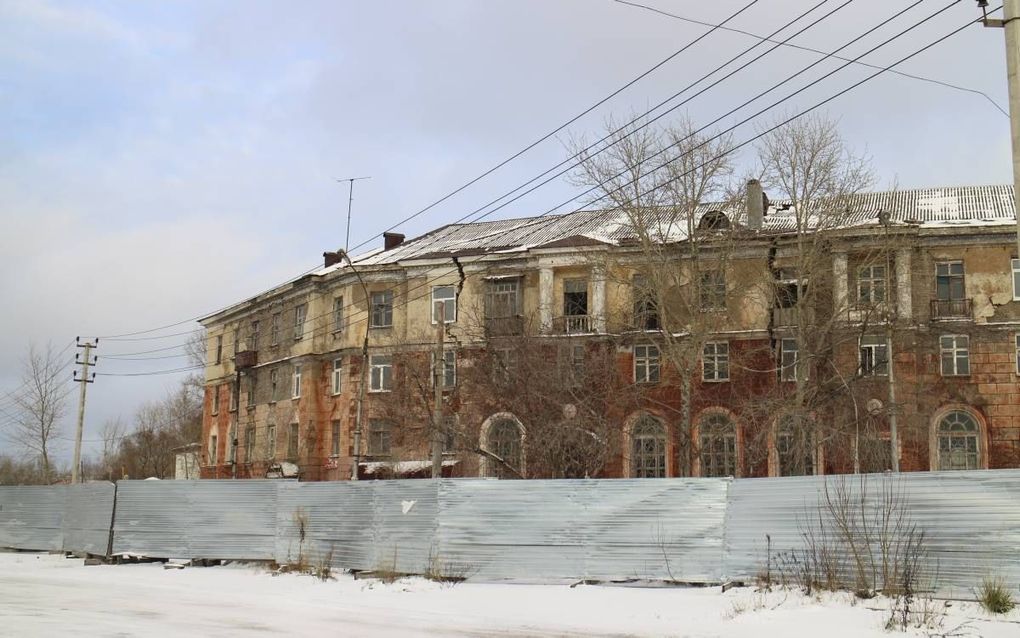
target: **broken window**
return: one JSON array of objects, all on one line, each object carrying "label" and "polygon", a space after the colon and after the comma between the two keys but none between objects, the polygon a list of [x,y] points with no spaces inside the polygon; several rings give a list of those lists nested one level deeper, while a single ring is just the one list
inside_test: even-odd
[{"label": "broken window", "polygon": [[662,423],[654,417],[647,415],[642,415],[634,425],[631,434],[631,478],[664,478],[666,474],[666,440],[665,429]]},{"label": "broken window", "polygon": [[632,282],[632,291],[634,307],[634,326],[639,329],[651,331],[660,329],[660,319],[653,292],[649,286],[647,279],[644,275],[634,275]]},{"label": "broken window", "polygon": [[887,340],[884,336],[870,335],[861,336],[859,351],[859,372],[861,376],[888,376],[889,370],[889,356]]},{"label": "broken window", "polygon": [[304,326],[307,314],[307,304],[300,304],[295,308],[294,315],[294,328],[293,332],[295,340],[301,340],[304,336]]},{"label": "broken window", "polygon": [[776,308],[792,308],[797,305],[801,294],[806,291],[806,283],[800,281],[794,268],[781,268],[776,271],[775,277],[776,303]]},{"label": "broken window", "polygon": [[699,424],[699,452],[702,477],[723,477],[736,475],[736,428],[734,423],[727,415],[716,413],[702,418]]},{"label": "broken window", "polygon": [[583,316],[588,314],[588,282],[584,279],[568,279],[564,281],[563,304],[563,312],[565,316]]}]

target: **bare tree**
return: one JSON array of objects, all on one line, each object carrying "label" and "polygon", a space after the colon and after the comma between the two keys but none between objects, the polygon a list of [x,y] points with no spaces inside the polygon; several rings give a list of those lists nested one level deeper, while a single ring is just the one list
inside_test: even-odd
[{"label": "bare tree", "polygon": [[52,457],[54,439],[60,436],[60,420],[66,412],[66,394],[71,390],[64,385],[68,380],[64,375],[67,365],[61,365],[60,355],[50,343],[41,348],[33,342],[23,363],[22,388],[12,395],[14,418],[10,425],[9,437],[28,452],[37,456],[42,466],[43,480],[48,483],[52,481]]}]

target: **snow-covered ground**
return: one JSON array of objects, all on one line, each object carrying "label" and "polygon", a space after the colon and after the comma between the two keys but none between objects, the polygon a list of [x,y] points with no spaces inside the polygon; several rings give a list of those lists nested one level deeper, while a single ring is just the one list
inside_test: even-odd
[{"label": "snow-covered ground", "polygon": [[[818,599],[791,592],[756,593],[753,589],[682,588],[493,584],[444,585],[416,578],[387,583],[341,575],[328,582],[297,574],[273,575],[262,567],[243,565],[165,571],[161,564],[84,567],[81,560],[46,554],[0,553],[0,636],[265,636],[269,635],[418,636],[619,636],[867,638],[903,635],[883,630],[890,603],[882,598],[854,603],[848,595],[826,595]],[[1020,637],[1020,611],[992,619],[974,604],[935,602],[931,611],[942,615],[941,630],[915,629],[906,635],[981,636],[985,638]]]}]

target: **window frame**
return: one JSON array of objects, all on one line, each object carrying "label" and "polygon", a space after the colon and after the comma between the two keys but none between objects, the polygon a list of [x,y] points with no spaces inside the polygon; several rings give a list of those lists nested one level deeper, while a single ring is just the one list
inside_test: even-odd
[{"label": "window frame", "polygon": [[256,350],[257,352],[260,333],[260,320],[255,319],[250,322],[249,330],[249,334],[251,341],[247,350]]},{"label": "window frame", "polygon": [[[445,349],[443,353],[443,389],[451,389],[455,387],[457,382],[457,352],[453,349]],[[430,367],[432,382],[434,385],[437,374],[436,367],[436,353],[433,351],[430,356],[431,367]]]},{"label": "window frame", "polygon": [[306,303],[295,306],[294,311],[294,341],[303,340],[305,332],[304,328],[307,317],[308,304]]},{"label": "window frame", "polygon": [[279,399],[278,392],[279,394],[279,368],[270,368],[269,376],[270,380],[270,399],[269,403],[276,403]]},{"label": "window frame", "polygon": [[1012,276],[1013,298],[1014,301],[1020,301],[1020,259],[1011,259],[1011,272]]},{"label": "window frame", "polygon": [[[804,454],[805,468],[805,474],[797,474],[789,471],[789,462],[795,460],[797,452],[796,445],[797,431],[796,416],[788,413],[781,416],[776,420],[773,445],[776,456],[775,472],[777,476],[810,476],[815,475],[817,446],[811,431],[804,435],[804,441],[808,446],[808,450],[801,450]],[[807,416],[802,418],[810,424],[810,420]],[[784,441],[791,441],[792,445],[787,442],[784,446]]]},{"label": "window frame", "polygon": [[216,335],[215,361],[215,365],[219,365],[222,363],[223,347],[223,335]]},{"label": "window frame", "polygon": [[629,478],[664,478],[668,477],[667,442],[667,433],[665,425],[662,420],[649,414],[643,414],[634,421],[629,433]]},{"label": "window frame", "polygon": [[[966,273],[963,260],[958,259],[954,260],[940,260],[935,262],[936,274],[936,300],[941,301],[961,301],[966,299]],[[953,282],[959,280],[960,293],[959,297],[953,297]],[[943,278],[945,281],[945,285],[948,296],[944,297],[940,294]],[[959,265],[960,273],[953,273],[953,267]],[[944,267],[947,269],[945,274],[938,272]]]},{"label": "window frame", "polygon": [[252,370],[246,374],[248,374],[248,387],[246,403],[246,408],[254,408],[256,405],[257,379],[257,370]]},{"label": "window frame", "polygon": [[[393,387],[393,359],[392,355],[386,354],[371,354],[369,357],[370,383],[368,392],[373,393],[391,392]],[[377,363],[377,359],[384,359],[387,361]]]},{"label": "window frame", "polygon": [[331,395],[336,396],[342,393],[343,357],[333,358],[332,364],[331,379]]},{"label": "window frame", "polygon": [[367,456],[390,456],[392,453],[392,443],[393,427],[392,422],[385,419],[370,419],[369,423]]},{"label": "window frame", "polygon": [[[889,350],[889,341],[885,335],[861,335],[859,339],[858,356],[858,374],[862,377],[888,377],[892,359]],[[885,359],[879,360],[879,351],[885,351]],[[866,352],[867,351],[870,365],[866,366]],[[866,343],[870,338],[878,341]]]},{"label": "window frame", "polygon": [[[729,345],[728,341],[723,340],[719,341],[709,341],[703,344],[702,365],[702,381],[706,382],[715,383],[728,382],[730,379],[730,368]],[[711,375],[708,373],[710,368],[709,363],[711,360]],[[720,345],[724,351],[720,353]],[[710,346],[713,352],[709,353]]]},{"label": "window frame", "polygon": [[370,308],[370,316],[369,329],[384,329],[393,327],[393,290],[371,291],[369,298]]},{"label": "window frame", "polygon": [[287,450],[286,459],[294,461],[300,458],[300,422],[291,422],[288,427]]},{"label": "window frame", "polygon": [[214,466],[218,464],[218,435],[214,433],[210,434],[209,442],[208,465]]},{"label": "window frame", "polygon": [[[440,322],[437,317],[437,304],[441,301],[444,305],[444,311],[443,324],[451,324],[457,322],[457,300],[456,285],[450,284],[444,285],[435,285],[431,287],[431,311],[430,316],[432,325],[436,325]],[[437,298],[436,292],[441,289],[450,289],[451,293],[450,297],[445,297]]]},{"label": "window frame", "polygon": [[301,388],[303,371],[302,368],[302,364],[294,364],[292,372],[292,390],[291,399],[299,399],[301,396],[302,386]]},{"label": "window frame", "polygon": [[[939,358],[940,376],[945,377],[966,377],[971,375],[970,354],[970,336],[959,334],[950,334],[946,335],[939,335]],[[952,372],[946,373],[946,355],[949,354],[953,363],[952,368]],[[966,366],[966,372],[960,372],[960,362],[965,362]],[[946,348],[945,339],[953,339],[951,347]],[[960,347],[959,342],[960,338],[966,341],[964,347]]]},{"label": "window frame", "polygon": [[[499,416],[492,420],[484,433],[486,449],[522,474],[524,470],[524,440],[525,434],[518,420],[507,416]],[[494,460],[487,459],[485,475],[492,478],[505,479],[518,478],[513,472]]]},{"label": "window frame", "polygon": [[[780,339],[780,364],[779,369],[781,382],[796,382],[798,375],[798,369],[800,365],[799,349],[799,345],[796,338],[785,337]],[[787,362],[787,354],[792,353],[793,362]],[[792,349],[787,348],[788,343],[793,345]]]},{"label": "window frame", "polygon": [[[721,412],[710,412],[701,416],[698,421],[698,445],[699,477],[738,477],[740,468],[739,431],[737,423],[731,415]],[[721,441],[722,445],[721,452],[716,444]],[[718,465],[722,465],[721,474],[718,469]],[[722,460],[717,461],[716,457]]]},{"label": "window frame", "polygon": [[728,292],[725,269],[701,270],[699,282],[699,307],[702,312],[726,311],[727,307],[727,296]]},{"label": "window frame", "polygon": [[1016,374],[1020,376],[1020,332],[1016,332],[1018,333],[1014,333],[1015,356],[1016,370]]},{"label": "window frame", "polygon": [[649,290],[648,279],[646,275],[638,273],[633,275],[631,281],[634,327],[643,331],[661,331],[661,324],[656,302],[653,293]]},{"label": "window frame", "polygon": [[276,423],[269,423],[267,426],[267,460],[275,460],[277,449],[277,440]]},{"label": "window frame", "polygon": [[[633,347],[633,379],[635,384],[652,385],[660,383],[661,379],[661,352],[659,348],[656,344],[635,344]],[[639,370],[643,370],[643,374],[639,375]],[[639,348],[644,353],[639,355]]]},{"label": "window frame", "polygon": [[210,412],[212,416],[218,415],[220,410],[220,385],[215,385],[212,392]]},{"label": "window frame", "polygon": [[[985,451],[983,440],[983,429],[980,420],[969,410],[957,407],[948,410],[939,415],[934,425],[935,440],[934,444],[935,460],[935,470],[940,471],[969,471],[983,469],[985,465],[984,461]],[[944,455],[943,442],[944,438],[948,440],[949,454],[953,454],[952,443],[953,439],[973,439],[973,451],[965,449],[964,454],[968,456],[973,455],[974,462],[973,466],[968,462],[966,467],[946,467],[950,457]],[[958,434],[959,431],[947,429],[943,431],[943,426],[953,415],[963,415],[974,429],[963,430],[964,434]]]},{"label": "window frame", "polygon": [[[857,272],[857,290],[856,303],[860,306],[874,305],[886,303],[888,298],[888,292],[886,284],[888,283],[888,275],[885,264],[872,264],[858,267]],[[875,275],[876,269],[882,271],[881,275]],[[880,296],[876,294],[877,290],[881,292]]]},{"label": "window frame", "polygon": [[[563,280],[562,303],[562,312],[563,316],[578,317],[590,316],[590,304],[589,279],[581,277],[571,277]],[[569,288],[576,288],[572,290]]]},{"label": "window frame", "polygon": [[231,423],[228,428],[225,455],[226,464],[235,465],[237,448],[236,443],[237,429],[234,423]]},{"label": "window frame", "polygon": [[257,431],[255,425],[248,425],[245,430],[245,444],[244,448],[245,458],[245,463],[250,465],[254,460],[254,451],[256,442]]},{"label": "window frame", "polygon": [[342,423],[340,419],[331,420],[331,457],[336,458],[340,456],[340,440],[342,428]]},{"label": "window frame", "polygon": [[334,335],[342,333],[345,327],[344,298],[342,294],[338,296],[334,297],[333,309],[332,313],[333,329],[332,331]]},{"label": "window frame", "polygon": [[[486,319],[510,319],[520,316],[522,308],[521,279],[518,275],[511,277],[503,277],[490,279],[486,281],[484,309]],[[494,315],[496,308],[506,310],[507,314]],[[503,286],[507,286],[506,291],[499,288]]]}]

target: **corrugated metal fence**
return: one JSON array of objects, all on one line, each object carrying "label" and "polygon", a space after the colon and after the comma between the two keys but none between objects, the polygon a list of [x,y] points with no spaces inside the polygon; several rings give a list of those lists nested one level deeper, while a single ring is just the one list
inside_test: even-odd
[{"label": "corrugated metal fence", "polygon": [[766,564],[766,534],[771,538],[771,559],[804,549],[806,533],[829,503],[842,495],[874,526],[892,497],[910,522],[925,533],[929,550],[927,567],[945,584],[969,589],[989,573],[1020,582],[1020,471],[996,471],[767,479],[573,480],[569,481],[421,480],[309,483],[264,480],[140,481],[45,487],[0,487],[0,546],[106,554],[112,531],[112,552],[158,557],[271,560],[283,563],[331,564],[336,568],[468,576],[481,580],[512,579],[672,579],[698,583],[753,579]]}]

